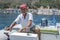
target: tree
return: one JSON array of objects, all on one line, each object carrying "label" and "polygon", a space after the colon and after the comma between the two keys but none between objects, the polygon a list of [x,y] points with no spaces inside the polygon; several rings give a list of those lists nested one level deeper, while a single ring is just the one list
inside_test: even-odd
[{"label": "tree", "polygon": [[0,8],[3,8],[1,9],[5,8],[9,8],[9,7],[11,3],[9,2],[3,2],[5,3],[0,3]]}]

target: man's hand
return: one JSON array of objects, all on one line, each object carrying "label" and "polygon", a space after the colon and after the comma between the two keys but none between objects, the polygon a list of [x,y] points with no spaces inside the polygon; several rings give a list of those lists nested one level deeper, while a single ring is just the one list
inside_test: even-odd
[{"label": "man's hand", "polygon": [[23,27],[22,30],[26,30],[30,28],[31,27]]},{"label": "man's hand", "polygon": [[31,27],[23,27],[23,28],[18,30],[17,32],[27,32],[25,31]]},{"label": "man's hand", "polygon": [[5,28],[5,30],[8,30],[6,31],[11,30],[12,30],[12,29],[16,24],[16,22],[13,22],[10,26]]},{"label": "man's hand", "polygon": [[6,31],[11,30],[13,29],[10,27],[6,27],[5,30],[8,30]]}]

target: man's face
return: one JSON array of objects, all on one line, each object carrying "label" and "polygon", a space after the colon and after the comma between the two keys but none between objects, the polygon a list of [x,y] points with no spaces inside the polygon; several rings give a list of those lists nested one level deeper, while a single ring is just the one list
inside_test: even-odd
[{"label": "man's face", "polygon": [[23,13],[26,13],[27,11],[27,9],[21,9],[22,14]]}]

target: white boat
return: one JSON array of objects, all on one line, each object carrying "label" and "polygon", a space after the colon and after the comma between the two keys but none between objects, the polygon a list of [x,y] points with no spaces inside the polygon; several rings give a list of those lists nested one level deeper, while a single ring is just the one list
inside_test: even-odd
[{"label": "white boat", "polygon": [[[14,30],[10,31],[2,30],[0,30],[0,37],[1,35],[0,40],[7,40],[8,37],[4,34],[5,32],[9,33],[10,37],[10,40],[26,40],[29,39],[29,40],[34,39],[32,40],[37,40],[37,34],[30,33],[29,37],[27,34],[28,33],[19,33]],[[48,27],[42,27],[41,30],[41,40],[60,40],[60,25],[58,23],[57,27],[52,26]],[[17,26],[19,26],[18,24]],[[18,38],[19,39],[17,39],[17,38]]]}]

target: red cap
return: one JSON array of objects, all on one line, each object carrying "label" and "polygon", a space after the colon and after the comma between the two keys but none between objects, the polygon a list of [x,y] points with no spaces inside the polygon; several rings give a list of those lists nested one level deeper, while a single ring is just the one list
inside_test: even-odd
[{"label": "red cap", "polygon": [[25,4],[21,4],[20,7],[22,9],[27,9],[27,5]]}]

